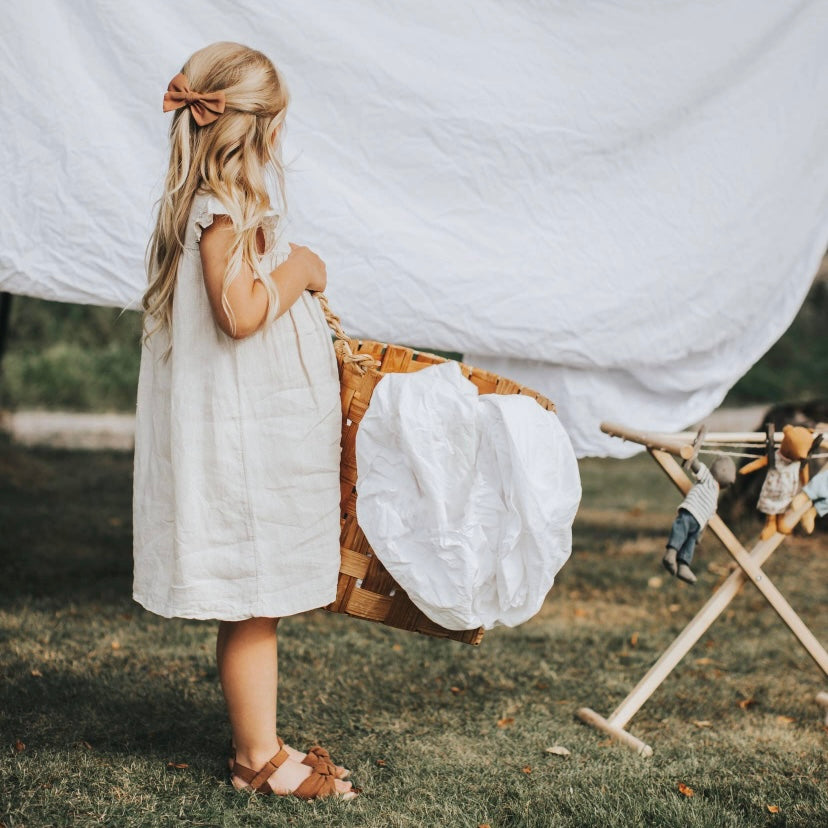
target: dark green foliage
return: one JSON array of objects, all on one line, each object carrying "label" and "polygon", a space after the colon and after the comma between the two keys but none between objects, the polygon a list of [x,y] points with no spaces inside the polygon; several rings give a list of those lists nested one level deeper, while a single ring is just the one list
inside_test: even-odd
[{"label": "dark green foliage", "polygon": [[828,335],[825,330],[828,323],[828,276],[815,281],[802,308],[787,331],[774,345],[732,388],[725,402],[728,405],[828,398]]},{"label": "dark green foliage", "polygon": [[[40,408],[93,411],[134,410],[139,361],[140,315],[135,312],[121,312],[114,309],[49,302],[16,295],[13,299],[9,339],[0,380],[0,408]],[[728,405],[828,397],[828,337],[824,332],[828,316],[828,280],[821,278],[815,282],[803,307],[789,329],[773,347],[733,388],[726,399]],[[460,358],[458,353],[436,351],[439,355]],[[424,345],[420,350],[436,352]]]}]

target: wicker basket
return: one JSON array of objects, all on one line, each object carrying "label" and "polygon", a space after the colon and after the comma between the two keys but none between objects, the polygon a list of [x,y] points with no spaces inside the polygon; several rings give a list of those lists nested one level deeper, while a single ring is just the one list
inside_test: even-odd
[{"label": "wicker basket", "polygon": [[[377,383],[387,372],[412,372],[446,360],[441,357],[400,346],[347,338],[338,318],[332,313],[324,295],[317,294],[328,322],[336,337],[335,346],[340,376],[343,422],[341,472],[341,561],[336,600],[325,609],[403,629],[477,645],[483,637],[483,628],[460,631],[448,630],[432,622],[417,608],[376,557],[357,522],[356,513],[356,487],[357,473],[355,451],[356,434]],[[461,372],[478,388],[479,393],[520,394],[530,396],[547,410],[555,410],[552,402],[538,393],[505,378],[460,363]]]}]

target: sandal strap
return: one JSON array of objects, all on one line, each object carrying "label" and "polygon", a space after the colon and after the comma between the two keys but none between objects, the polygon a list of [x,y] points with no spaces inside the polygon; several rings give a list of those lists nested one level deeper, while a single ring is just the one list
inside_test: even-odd
[{"label": "sandal strap", "polygon": [[303,764],[313,767],[321,760],[333,763],[332,762],[331,755],[327,749],[319,745],[315,745],[308,749],[305,757],[302,761]]},{"label": "sandal strap", "polygon": [[273,791],[267,781],[289,757],[288,753],[280,744],[280,749],[258,772],[239,763],[234,761],[233,768],[231,774],[241,779],[256,791],[263,794],[272,794]]},{"label": "sandal strap", "polygon": [[329,762],[334,765],[336,778],[343,780],[349,776],[350,771],[343,767],[337,766],[327,749],[319,745],[315,745],[308,749],[305,757],[302,761],[303,764],[314,767],[318,761],[323,760]]},{"label": "sandal strap", "polygon": [[249,784],[258,792],[268,794],[273,792],[267,781],[269,778],[289,757],[288,752],[281,745],[279,752],[272,757],[260,770]]},{"label": "sandal strap", "polygon": [[337,795],[335,769],[331,763],[324,760],[319,760],[307,778],[292,792],[295,797],[308,800]]},{"label": "sandal strap", "polygon": [[231,775],[239,778],[249,785],[250,781],[256,776],[256,771],[242,765],[238,762],[234,760],[230,771]]}]

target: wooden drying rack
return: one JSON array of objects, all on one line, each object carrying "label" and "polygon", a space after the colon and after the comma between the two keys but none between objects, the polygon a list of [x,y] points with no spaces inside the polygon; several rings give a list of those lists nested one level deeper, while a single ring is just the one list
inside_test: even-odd
[{"label": "wooden drying rack", "polygon": [[[778,532],[765,541],[759,540],[748,553],[718,514],[714,514],[708,525],[739,566],[725,580],[617,708],[606,718],[587,707],[580,708],[576,715],[585,722],[603,731],[646,758],[654,753],[651,747],[626,729],[630,721],[739,592],[746,581],[752,582],[828,678],[828,654],[820,643],[761,568],[787,536]],[[657,463],[682,493],[686,494],[693,484],[673,455],[689,460],[694,454],[697,435],[692,432],[669,434],[636,431],[610,423],[603,423],[601,429],[607,434],[644,445]],[[703,442],[708,445],[737,443],[764,445],[770,436],[760,432],[732,433],[706,433]],[[798,523],[810,504],[806,504],[792,514],[793,522]],[[828,709],[828,693],[820,692],[816,698],[817,703]],[[775,432],[774,444],[781,442],[782,432]]]}]

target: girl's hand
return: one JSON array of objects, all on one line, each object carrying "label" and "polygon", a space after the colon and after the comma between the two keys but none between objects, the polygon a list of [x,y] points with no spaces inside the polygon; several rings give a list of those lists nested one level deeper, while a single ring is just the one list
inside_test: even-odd
[{"label": "girl's hand", "polygon": [[307,278],[306,289],[315,292],[320,292],[325,290],[327,282],[326,266],[319,256],[307,247],[289,243],[291,248],[288,258],[294,260],[301,268],[303,273]]}]

